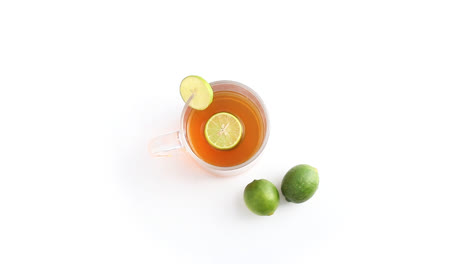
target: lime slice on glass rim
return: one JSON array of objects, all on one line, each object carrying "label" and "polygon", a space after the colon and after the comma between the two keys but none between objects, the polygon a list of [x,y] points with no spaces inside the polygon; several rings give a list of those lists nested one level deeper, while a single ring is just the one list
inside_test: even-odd
[{"label": "lime slice on glass rim", "polygon": [[238,118],[231,114],[226,112],[219,112],[210,117],[205,126],[204,133],[206,139],[210,145],[217,149],[224,150],[228,150],[234,148],[240,141],[242,137],[243,131],[243,127],[241,123]]},{"label": "lime slice on glass rim", "polygon": [[[213,100],[213,91],[210,85],[207,81],[202,78],[198,76],[191,75],[184,78],[180,85],[180,93],[185,103],[189,102],[189,106],[197,110],[204,110],[210,105]],[[190,101],[188,100],[192,97]]]}]

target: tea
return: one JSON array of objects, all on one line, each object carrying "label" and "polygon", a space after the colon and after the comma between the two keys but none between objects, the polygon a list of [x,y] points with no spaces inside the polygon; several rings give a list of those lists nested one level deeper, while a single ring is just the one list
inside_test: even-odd
[{"label": "tea", "polygon": [[[213,102],[204,110],[189,109],[186,128],[187,132],[187,141],[194,153],[200,158],[206,162],[213,165],[223,167],[229,167],[238,165],[248,160],[255,155],[262,145],[265,135],[265,123],[261,113],[256,104],[250,100],[247,96],[237,92],[228,90],[214,90]],[[227,112],[238,118],[242,124],[244,133],[242,139],[234,148],[227,150],[220,150],[215,148],[209,144],[205,137],[204,132],[205,125],[210,117],[219,112]]]}]

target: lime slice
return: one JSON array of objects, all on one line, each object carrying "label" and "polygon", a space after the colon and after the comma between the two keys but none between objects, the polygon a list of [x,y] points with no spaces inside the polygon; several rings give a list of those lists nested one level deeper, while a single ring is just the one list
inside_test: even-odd
[{"label": "lime slice", "polygon": [[222,150],[226,150],[234,148],[240,141],[242,137],[243,132],[243,128],[238,118],[231,114],[226,112],[221,112],[212,116],[206,123],[204,133],[207,140],[209,144],[215,148]]},{"label": "lime slice", "polygon": [[193,99],[189,102],[189,106],[197,110],[203,110],[207,108],[211,103],[213,99],[213,91],[209,83],[201,77],[191,75],[193,76],[188,76],[183,79],[180,85],[180,93],[184,101],[186,103],[193,94]]}]

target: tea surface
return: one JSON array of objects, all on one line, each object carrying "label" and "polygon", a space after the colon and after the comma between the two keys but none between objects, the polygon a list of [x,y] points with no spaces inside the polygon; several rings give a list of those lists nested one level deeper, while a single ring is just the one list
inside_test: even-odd
[{"label": "tea surface", "polygon": [[[207,163],[217,166],[228,167],[238,165],[250,159],[259,149],[263,142],[265,130],[261,114],[256,105],[243,95],[232,91],[215,91],[213,101],[207,109],[201,111],[193,109],[188,110],[187,129],[187,140],[195,154]],[[210,117],[219,112],[227,112],[232,114],[238,118],[242,124],[244,129],[244,134],[237,146],[229,150],[220,150],[213,147],[205,140],[204,129],[206,123]]]}]

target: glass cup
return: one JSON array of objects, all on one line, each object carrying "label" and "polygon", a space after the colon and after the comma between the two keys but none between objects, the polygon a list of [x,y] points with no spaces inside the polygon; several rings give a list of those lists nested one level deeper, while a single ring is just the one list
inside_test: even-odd
[{"label": "glass cup", "polygon": [[250,88],[238,82],[224,80],[210,83],[213,90],[213,92],[222,91],[229,91],[238,93],[243,95],[255,105],[259,111],[265,128],[263,141],[260,147],[252,157],[243,163],[234,166],[226,167],[217,166],[207,163],[196,155],[188,142],[187,133],[187,124],[189,109],[188,103],[186,104],[182,111],[180,122],[180,130],[154,138],[149,145],[149,150],[152,156],[159,157],[166,157],[177,152],[186,152],[189,156],[195,160],[198,165],[212,174],[220,176],[228,176],[237,175],[246,171],[254,165],[262,153],[268,141],[270,126],[267,111],[263,102],[259,96]]}]

